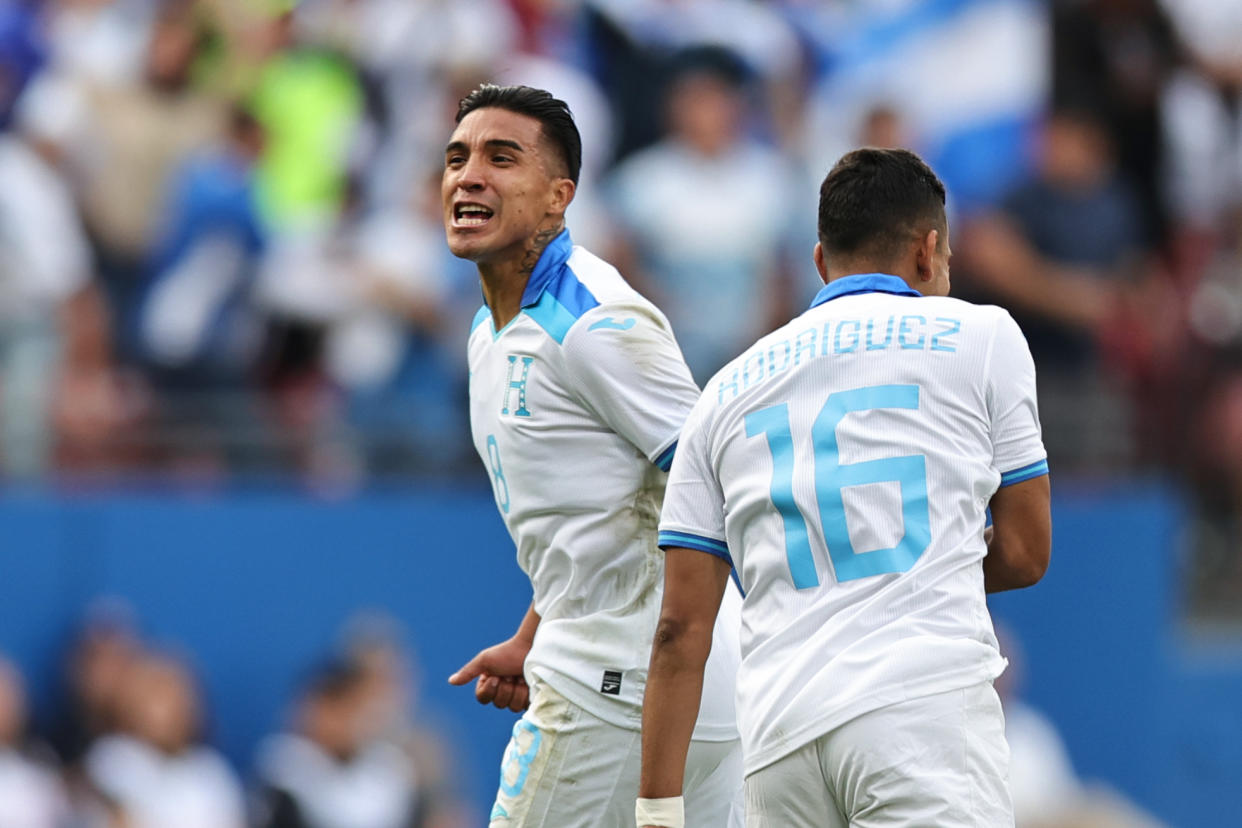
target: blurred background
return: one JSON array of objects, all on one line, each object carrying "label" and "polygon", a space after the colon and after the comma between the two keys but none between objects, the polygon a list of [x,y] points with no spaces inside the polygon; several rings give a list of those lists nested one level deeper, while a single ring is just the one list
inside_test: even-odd
[{"label": "blurred background", "polygon": [[819,286],[811,261],[818,184],[835,159],[854,146],[905,146],[922,153],[949,186],[955,296],[1006,306],[1025,329],[1038,366],[1041,412],[1054,480],[1054,563],[1042,585],[992,602],[1011,667],[1003,682],[1020,826],[1242,825],[1242,768],[1242,1],[1221,0],[0,0],[0,828],[299,828],[440,828],[483,824],[514,715],[480,707],[444,679],[480,647],[511,634],[530,598],[467,433],[464,335],[481,299],[473,266],[451,258],[443,241],[437,183],[457,100],[482,80],[542,86],[570,102],[585,140],[582,183],[568,219],[575,241],[608,258],[666,311],[700,383],[751,341],[804,308]]}]

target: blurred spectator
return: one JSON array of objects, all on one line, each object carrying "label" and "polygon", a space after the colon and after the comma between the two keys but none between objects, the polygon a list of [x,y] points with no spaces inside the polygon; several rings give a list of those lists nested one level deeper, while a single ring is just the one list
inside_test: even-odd
[{"label": "blurred spectator", "polygon": [[333,220],[347,197],[348,171],[363,113],[364,93],[352,66],[335,54],[300,42],[293,11],[273,15],[264,28],[267,59],[261,69],[251,101],[253,111],[268,138],[258,172],[259,190],[266,217],[279,227],[296,229]]},{"label": "blurred spectator", "polygon": [[0,658],[0,824],[6,828],[65,828],[69,814],[68,799],[54,770],[30,755],[25,741],[27,717],[25,691],[21,676],[13,665]]},{"label": "blurred spectator", "polygon": [[155,370],[172,385],[206,388],[239,382],[253,361],[255,321],[248,317],[248,290],[264,240],[264,229],[258,216],[253,170],[263,148],[263,130],[246,110],[234,108],[226,141],[218,148],[188,158],[175,173],[165,206],[140,322],[141,350]]},{"label": "blurred spectator", "polygon": [[101,83],[124,84],[138,80],[143,70],[143,56],[155,16],[159,0],[52,0],[45,3],[46,28],[51,62],[56,70],[75,77],[91,78]]},{"label": "blurred spectator", "polygon": [[1175,208],[1190,225],[1218,232],[1223,218],[1233,225],[1229,235],[1235,235],[1242,209],[1242,49],[1242,3],[1214,0],[1162,0],[1185,46],[1188,65],[1176,74],[1166,88],[1164,125],[1172,156],[1166,177]]},{"label": "blurred spectator", "polygon": [[747,106],[745,69],[730,52],[706,48],[686,53],[667,97],[668,137],[625,161],[617,169],[609,191],[621,233],[620,248],[611,257],[628,279],[637,283],[668,316],[693,374],[701,384],[745,345],[768,329],[771,321],[784,312],[782,246],[790,221],[790,175],[778,153],[748,137],[744,130]]},{"label": "blurred spectator", "polygon": [[0,130],[9,127],[14,105],[26,84],[41,67],[44,59],[44,45],[41,40],[37,8],[34,3],[8,2],[0,6]]},{"label": "blurred spectator", "polygon": [[412,828],[417,811],[417,792],[412,767],[400,748],[376,738],[370,731],[373,700],[365,673],[355,664],[334,661],[316,670],[299,699],[295,731],[272,737],[261,746],[257,766],[261,787],[260,828]]},{"label": "blurred spectator", "polygon": [[242,462],[236,445],[230,457],[222,456],[231,435],[254,427],[246,418],[253,413],[237,399],[255,380],[255,366],[262,335],[262,320],[251,291],[265,242],[265,230],[259,217],[254,170],[264,145],[263,130],[248,112],[237,106],[232,111],[227,139],[220,147],[187,158],[173,176],[136,323],[137,349],[157,390],[163,395],[159,423],[168,428],[192,429],[200,435],[176,461],[212,465],[227,459]]},{"label": "blurred spectator", "polygon": [[84,758],[87,777],[115,828],[245,828],[243,790],[224,758],[201,742],[201,714],[198,693],[185,665],[165,656],[146,655],[123,677],[122,700],[123,732],[99,740]]},{"label": "blurred spectator", "polygon": [[805,37],[815,46],[817,73],[805,120],[799,153],[816,182],[843,153],[851,149],[866,117],[879,101],[899,114],[909,131],[910,148],[920,153],[944,181],[949,192],[951,217],[989,205],[1020,180],[1029,165],[1022,138],[1045,106],[1049,84],[1049,57],[1046,4],[1019,0],[968,0],[945,3],[890,2],[886,0],[825,3],[785,0]]},{"label": "blurred spectator", "polygon": [[411,198],[410,189],[430,167],[439,172],[444,140],[461,96],[480,81],[492,78],[493,63],[513,53],[517,22],[504,0],[477,0],[468,4],[446,0],[305,0],[296,10],[296,29],[300,38],[348,56],[356,65],[362,81],[369,120],[358,141],[354,158],[365,158],[366,168],[357,171],[363,199],[368,207],[386,209],[400,206]]},{"label": "blurred spectator", "polygon": [[1089,109],[1098,114],[1116,150],[1119,169],[1133,185],[1140,200],[1144,239],[1148,244],[1158,244],[1164,235],[1168,219],[1162,175],[1165,171],[1165,144],[1161,120],[1161,100],[1165,87],[1182,57],[1176,33],[1157,0],[1062,0],[1053,5],[1052,22],[1053,50],[1052,79],[1053,105]]},{"label": "blurred spectator", "polygon": [[963,278],[965,292],[980,291],[975,297],[995,301],[1008,308],[1023,327],[1037,365],[1044,437],[1051,461],[1064,468],[1119,468],[1131,459],[1133,432],[1119,374],[1107,372],[1100,346],[1134,318],[1148,318],[1145,290],[1156,284],[1143,242],[1140,213],[1127,183],[1117,175],[1108,138],[1091,114],[1063,110],[1050,116],[1043,130],[1038,173],[1008,196],[1002,209],[982,215],[969,224],[959,246],[970,281]]},{"label": "blurred spectator", "polygon": [[426,712],[419,696],[419,674],[413,654],[402,642],[397,621],[385,615],[366,614],[355,618],[347,625],[344,652],[346,660],[360,671],[366,703],[365,729],[373,738],[387,741],[399,747],[409,758],[417,791],[416,814],[412,824],[418,828],[463,828],[476,822],[463,801],[455,758],[449,752],[440,734],[428,726]]},{"label": "blurred spectator", "polygon": [[438,466],[462,454],[464,418],[458,376],[460,336],[478,294],[470,289],[468,302],[462,302],[464,292],[447,277],[455,268],[443,268],[444,250],[438,174],[412,190],[408,203],[372,212],[345,229],[337,277],[344,295],[327,333],[324,356],[327,374],[345,394],[345,415],[350,424],[371,436],[364,461],[369,469],[379,473],[430,462]]},{"label": "blurred spectator", "polygon": [[665,121],[660,98],[651,91],[668,83],[670,70],[675,73],[678,53],[704,47],[728,50],[738,58],[754,76],[758,105],[768,117],[762,127],[784,133],[792,130],[788,109],[802,98],[802,52],[790,24],[771,5],[753,0],[588,0],[588,29],[592,34],[592,55],[595,71],[620,112],[618,146],[622,157],[658,139]]},{"label": "blurred spectator", "polygon": [[111,371],[109,331],[103,304],[93,283],[89,252],[72,197],[60,176],[31,142],[11,132],[0,134],[0,258],[0,466],[9,478],[28,480],[48,472],[59,436],[83,449],[103,443],[120,420],[120,401]]},{"label": "blurred spectator", "polygon": [[55,712],[50,738],[60,758],[73,770],[96,740],[117,731],[121,724],[124,681],[140,659],[140,648],[131,611],[127,605],[112,599],[99,599],[88,608],[83,623],[67,651],[64,674],[65,686],[60,708]]},{"label": "blurred spectator", "polygon": [[191,68],[203,45],[203,34],[183,7],[171,4],[151,29],[142,77],[131,81],[112,82],[59,69],[33,83],[20,106],[21,123],[62,157],[71,182],[75,187],[101,270],[119,316],[128,316],[133,293],[152,246],[170,175],[188,152],[205,148],[218,138],[224,125],[224,108],[191,87]]}]

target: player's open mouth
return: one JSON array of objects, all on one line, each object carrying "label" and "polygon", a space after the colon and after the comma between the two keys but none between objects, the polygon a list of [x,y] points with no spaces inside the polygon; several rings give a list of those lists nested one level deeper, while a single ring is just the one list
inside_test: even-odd
[{"label": "player's open mouth", "polygon": [[468,203],[462,203],[454,206],[454,220],[456,225],[461,227],[478,226],[485,224],[493,215],[493,211],[481,205]]}]

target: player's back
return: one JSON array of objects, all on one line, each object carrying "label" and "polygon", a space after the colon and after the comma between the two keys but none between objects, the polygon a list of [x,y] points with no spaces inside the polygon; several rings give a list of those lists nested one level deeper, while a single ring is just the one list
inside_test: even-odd
[{"label": "player's back", "polygon": [[1020,332],[1003,310],[950,299],[880,291],[832,295],[751,348],[711,380],[690,422],[706,430],[706,444],[722,490],[728,550],[747,594],[743,608],[743,662],[739,677],[739,710],[750,772],[850,718],[878,707],[991,679],[1003,669],[985,603],[982,571],[984,512],[1004,473],[1027,474],[1044,460],[1036,423],[1033,442],[1002,424],[1015,413],[996,409],[1021,396],[996,387],[996,377],[1033,387],[1033,374]]}]

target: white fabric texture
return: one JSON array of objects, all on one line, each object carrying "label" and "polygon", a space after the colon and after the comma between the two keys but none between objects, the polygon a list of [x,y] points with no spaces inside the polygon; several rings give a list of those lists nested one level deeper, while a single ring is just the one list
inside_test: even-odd
[{"label": "white fabric texture", "polygon": [[984,598],[983,573],[985,511],[1005,472],[1019,472],[1045,458],[1035,406],[1034,368],[1025,341],[1011,317],[1001,309],[942,298],[875,292],[843,296],[818,305],[758,343],[712,378],[686,424],[671,475],[660,528],[662,543],[731,555],[744,590],[741,666],[738,679],[738,715],[749,774],[856,716],[887,705],[988,681],[1004,670]]},{"label": "white fabric texture", "polygon": [[[667,474],[654,464],[668,456],[697,393],[664,315],[626,284],[616,269],[584,250],[570,245],[566,234],[543,254],[563,262],[536,306],[528,307],[498,333],[485,307],[469,339],[471,427],[476,448],[491,476],[497,505],[515,543],[518,563],[532,580],[534,607],[542,619],[526,664],[528,682],[545,681],[570,700],[608,722],[635,730],[640,727],[642,695],[663,586],[663,554],[656,544],[656,528]],[[717,627],[696,737],[728,741],[737,738],[732,693],[738,656],[737,617],[727,606]],[[550,270],[543,259],[531,279],[542,279]]]}]

